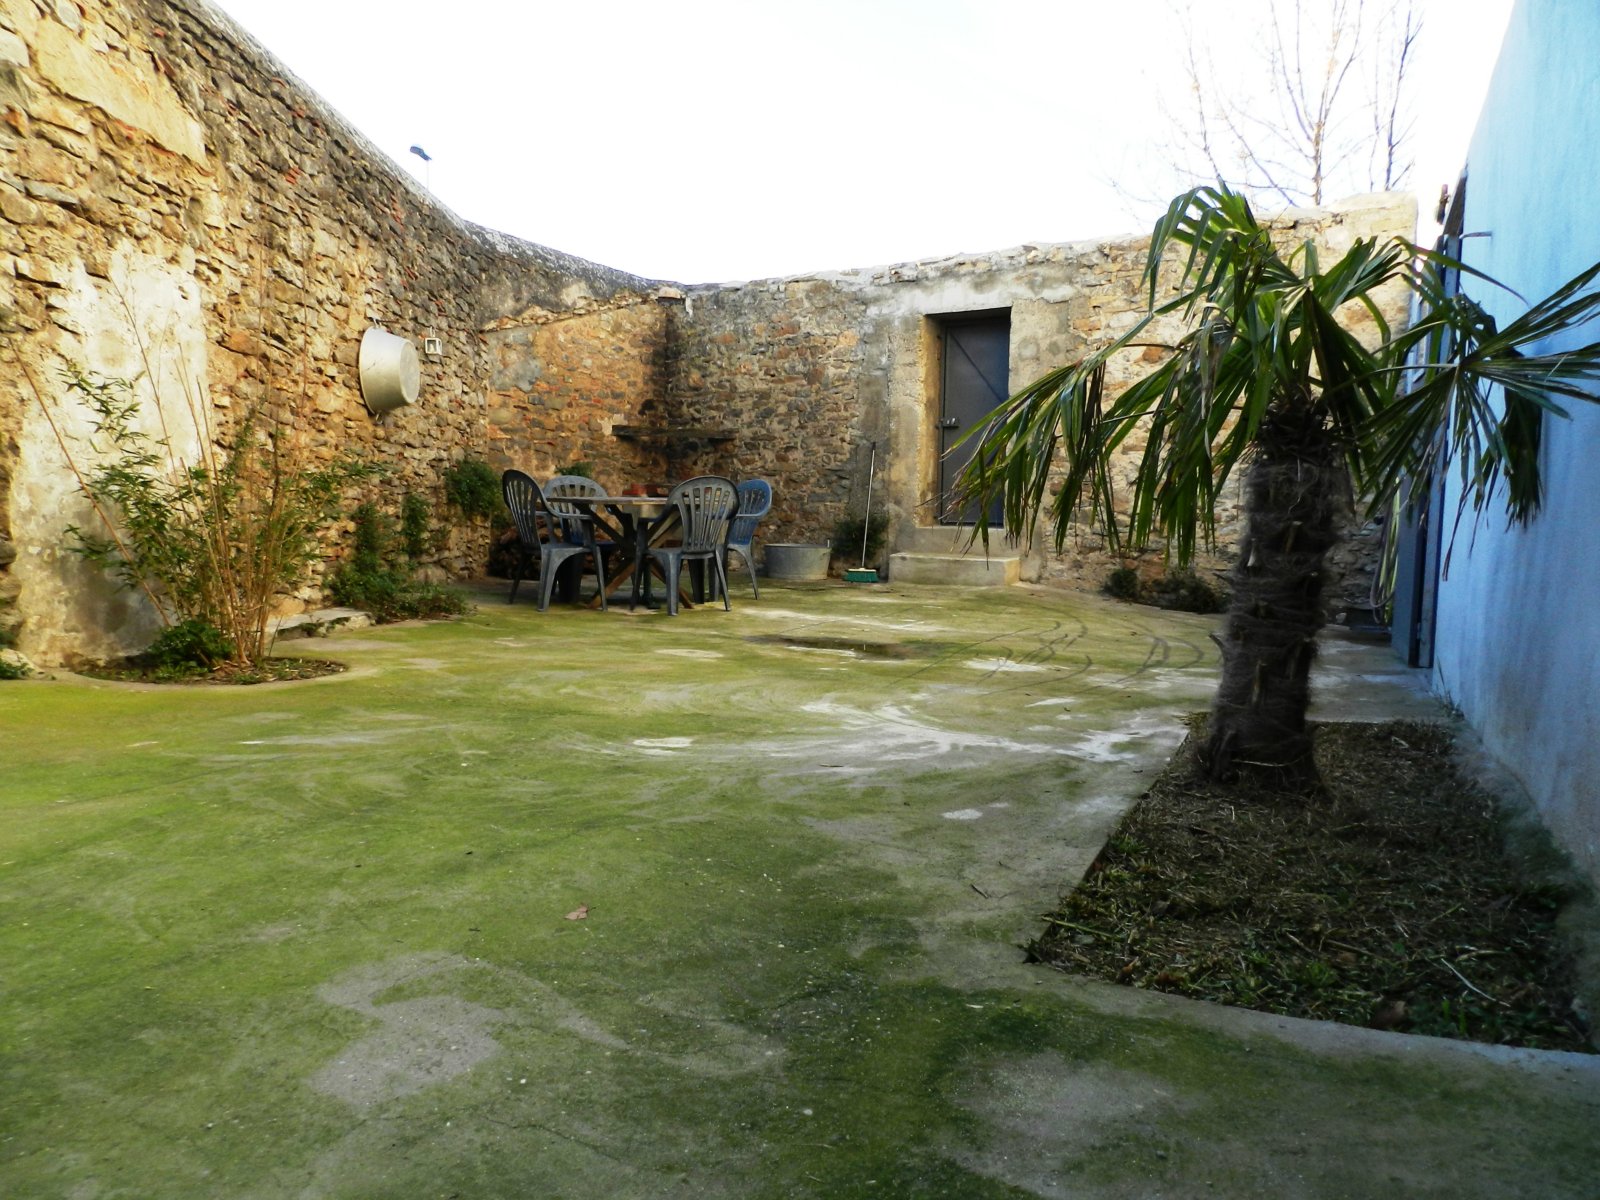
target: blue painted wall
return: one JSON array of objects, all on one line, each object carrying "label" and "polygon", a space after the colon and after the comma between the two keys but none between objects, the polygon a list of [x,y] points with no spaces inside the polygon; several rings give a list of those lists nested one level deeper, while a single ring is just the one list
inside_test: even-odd
[{"label": "blue painted wall", "polygon": [[[1574,405],[1573,420],[1547,419],[1543,463],[1547,503],[1529,528],[1509,531],[1502,516],[1457,533],[1448,575],[1441,581],[1434,683],[1439,692],[1460,707],[1491,750],[1521,778],[1557,837],[1593,879],[1600,881],[1600,406]],[[1600,3],[1595,0],[1518,0],[1469,156],[1464,230],[1484,235],[1466,241],[1465,260],[1535,300],[1600,259]],[[1470,281],[1465,288],[1504,322],[1523,311],[1521,301]],[[1600,328],[1590,327],[1568,344],[1600,340]],[[1446,540],[1459,491],[1451,489],[1446,512]]]}]

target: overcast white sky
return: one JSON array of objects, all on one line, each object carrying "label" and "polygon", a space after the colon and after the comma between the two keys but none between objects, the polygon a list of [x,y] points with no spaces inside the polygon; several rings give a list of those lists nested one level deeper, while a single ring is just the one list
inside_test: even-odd
[{"label": "overcast white sky", "polygon": [[[748,279],[1143,231],[1151,219],[1113,187],[1148,165],[1160,118],[1154,94],[1178,72],[1168,0],[457,0],[213,0],[454,211],[478,223],[641,275],[690,282]],[[1455,182],[1513,0],[1426,0],[1412,94],[1417,101],[1415,188],[1426,220],[1443,184]],[[1244,13],[1244,0],[1208,0],[1206,20]],[[412,144],[426,148],[431,164],[407,153]]]}]

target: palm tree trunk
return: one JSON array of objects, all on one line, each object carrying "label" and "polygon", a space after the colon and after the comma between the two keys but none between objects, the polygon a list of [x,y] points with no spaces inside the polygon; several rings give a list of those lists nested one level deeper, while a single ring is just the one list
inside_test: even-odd
[{"label": "palm tree trunk", "polygon": [[1247,527],[1231,577],[1232,595],[1221,638],[1222,677],[1212,710],[1206,756],[1212,777],[1231,780],[1242,770],[1272,773],[1288,781],[1315,778],[1306,715],[1317,634],[1324,622],[1322,602],[1324,557],[1337,538],[1337,521],[1349,489],[1343,463],[1321,422],[1303,409],[1269,417],[1262,425],[1243,493]]}]

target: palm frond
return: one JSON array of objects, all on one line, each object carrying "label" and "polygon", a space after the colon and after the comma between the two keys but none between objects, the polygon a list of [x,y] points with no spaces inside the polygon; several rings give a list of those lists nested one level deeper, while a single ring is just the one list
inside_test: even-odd
[{"label": "palm frond", "polygon": [[1590,290],[1600,275],[1599,264],[1584,271],[1502,329],[1488,312],[1466,295],[1437,294],[1423,318],[1392,342],[1391,378],[1399,375],[1402,361],[1413,380],[1410,390],[1373,415],[1362,432],[1364,442],[1374,448],[1364,480],[1378,504],[1397,491],[1406,477],[1429,475],[1450,460],[1460,485],[1462,510],[1480,514],[1503,489],[1508,516],[1514,523],[1527,523],[1543,501],[1539,461],[1543,415],[1568,416],[1560,400],[1595,402],[1600,396],[1600,341],[1566,350],[1530,353],[1532,347],[1600,317],[1600,295]]},{"label": "palm frond", "polygon": [[[964,500],[1001,500],[1005,522],[1014,532],[1031,533],[1047,512],[1059,551],[1075,519],[1086,514],[1114,550],[1162,536],[1181,563],[1215,536],[1215,506],[1235,468],[1251,454],[1270,418],[1285,415],[1323,431],[1378,507],[1395,494],[1404,476],[1436,469],[1449,459],[1460,474],[1464,504],[1481,510],[1504,484],[1512,519],[1525,521],[1539,507],[1538,452],[1543,413],[1565,414],[1563,400],[1593,400],[1600,381],[1600,343],[1561,353],[1533,353],[1533,347],[1600,316],[1600,264],[1581,274],[1501,330],[1487,311],[1445,284],[1449,273],[1495,282],[1450,256],[1421,249],[1404,238],[1360,239],[1331,263],[1311,241],[1282,251],[1243,196],[1223,186],[1205,186],[1176,197],[1153,228],[1144,277],[1149,313],[1130,333],[1025,387],[968,436],[980,443],[957,483]],[[1107,403],[1107,367],[1116,355],[1141,344],[1151,320],[1180,313],[1192,323],[1167,359]],[[1423,316],[1400,332],[1383,315],[1383,288],[1398,282],[1424,301]],[[1119,497],[1112,459],[1137,433],[1142,442],[1125,495]],[[1347,320],[1353,308],[1369,315],[1375,332],[1364,342]]]}]

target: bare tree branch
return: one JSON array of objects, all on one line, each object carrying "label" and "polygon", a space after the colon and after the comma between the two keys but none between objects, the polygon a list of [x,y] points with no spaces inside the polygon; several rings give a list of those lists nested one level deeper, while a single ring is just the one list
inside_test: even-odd
[{"label": "bare tree branch", "polygon": [[1255,196],[1270,196],[1286,204],[1322,204],[1337,194],[1400,186],[1409,174],[1411,121],[1407,80],[1421,26],[1414,0],[1233,0],[1224,23],[1216,18],[1216,6],[1199,7],[1197,0],[1170,0],[1185,43],[1173,75],[1182,92],[1181,102],[1161,104],[1170,125],[1156,153],[1165,158],[1169,177],[1146,188],[1154,195],[1166,195],[1174,176],[1185,183],[1218,179]]}]

